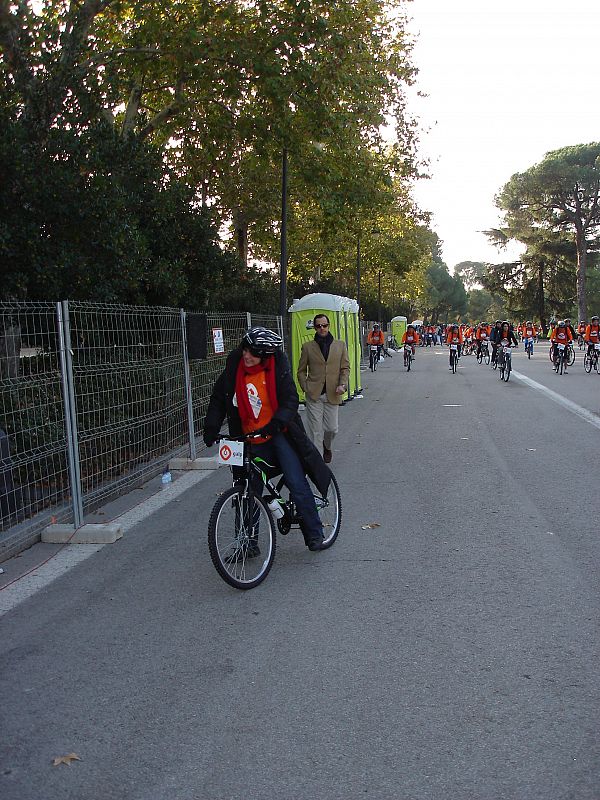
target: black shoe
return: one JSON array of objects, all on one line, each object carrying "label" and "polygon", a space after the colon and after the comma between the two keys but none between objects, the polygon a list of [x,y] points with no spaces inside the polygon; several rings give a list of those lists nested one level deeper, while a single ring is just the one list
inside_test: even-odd
[{"label": "black shoe", "polygon": [[260,555],[260,548],[256,542],[249,542],[247,547],[240,547],[224,559],[225,563],[229,564],[241,562],[250,559],[255,558]]},{"label": "black shoe", "polygon": [[313,552],[320,551],[326,548],[322,539],[321,540],[317,540],[313,542],[308,543],[308,549]]}]

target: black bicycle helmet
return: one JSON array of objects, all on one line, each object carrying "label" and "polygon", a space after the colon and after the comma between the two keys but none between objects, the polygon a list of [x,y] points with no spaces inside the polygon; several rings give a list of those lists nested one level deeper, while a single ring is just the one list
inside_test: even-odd
[{"label": "black bicycle helmet", "polygon": [[276,350],[282,347],[283,343],[281,336],[269,329],[260,326],[256,326],[249,329],[244,336],[241,343],[242,348],[246,348],[256,357],[262,358],[274,354]]}]

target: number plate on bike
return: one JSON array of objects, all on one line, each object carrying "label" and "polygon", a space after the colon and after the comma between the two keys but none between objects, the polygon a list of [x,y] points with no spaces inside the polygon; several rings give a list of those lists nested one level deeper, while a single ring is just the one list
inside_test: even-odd
[{"label": "number plate on bike", "polygon": [[456,350],[458,349],[458,345],[454,344],[451,344],[450,346],[451,350]]},{"label": "number plate on bike", "polygon": [[243,466],[244,460],[244,443],[230,440],[222,440],[220,444],[217,459],[218,463],[221,464],[231,466]]},{"label": "number plate on bike", "polygon": [[509,346],[504,346],[503,349],[504,354],[512,352],[511,351],[511,347]]},{"label": "number plate on bike", "polygon": [[594,345],[594,349],[598,351],[599,349],[600,351],[600,343],[595,343]]}]

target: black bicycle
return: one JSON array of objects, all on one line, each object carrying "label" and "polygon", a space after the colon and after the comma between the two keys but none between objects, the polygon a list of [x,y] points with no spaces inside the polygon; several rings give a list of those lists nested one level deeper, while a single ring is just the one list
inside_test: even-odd
[{"label": "black bicycle", "polygon": [[594,368],[596,372],[599,372],[599,364],[600,348],[600,344],[595,343],[593,348],[584,354],[584,366],[585,372],[589,374]]},{"label": "black bicycle", "polygon": [[[233,453],[236,449],[240,450],[241,464],[236,464],[233,486],[221,494],[212,509],[208,529],[208,543],[211,560],[222,579],[235,588],[243,590],[254,588],[266,578],[273,564],[276,550],[276,530],[286,536],[292,528],[301,528],[302,521],[278,468],[272,466],[259,456],[254,455],[249,444],[251,437],[220,437],[220,453]],[[324,532],[323,549],[331,547],[337,539],[341,527],[342,509],[339,486],[333,474],[325,497],[312,485],[315,502]],[[251,478],[254,474],[260,477],[260,494],[253,489]]]},{"label": "black bicycle", "polygon": [[567,357],[566,346],[560,343],[556,345],[556,350],[554,354],[554,369],[556,373],[562,375],[567,366]]},{"label": "black bicycle", "polygon": [[480,348],[477,354],[477,361],[480,365],[483,361],[488,366],[490,362],[490,355],[489,346],[487,340],[481,342]]},{"label": "black bicycle", "polygon": [[500,371],[500,379],[506,382],[508,382],[512,368],[512,351],[510,345],[502,345],[498,347],[497,358]]},{"label": "black bicycle", "polygon": [[404,345],[404,365],[407,371],[410,371],[412,363],[414,359],[411,345]]},{"label": "black bicycle", "polygon": [[370,345],[370,358],[369,365],[372,372],[376,371],[379,358],[379,347],[376,345]]},{"label": "black bicycle", "polygon": [[454,344],[450,344],[450,352],[449,361],[451,369],[454,375],[457,371],[458,359],[458,345]]}]

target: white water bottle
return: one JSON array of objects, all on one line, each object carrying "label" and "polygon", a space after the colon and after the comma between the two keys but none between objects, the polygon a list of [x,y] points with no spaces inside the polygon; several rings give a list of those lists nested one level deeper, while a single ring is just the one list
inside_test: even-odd
[{"label": "white water bottle", "polygon": [[168,468],[163,472],[161,479],[161,489],[164,490],[168,489],[172,481],[172,476]]},{"label": "white water bottle", "polygon": [[275,519],[281,519],[284,515],[284,510],[281,505],[280,501],[276,498],[272,498],[268,503],[268,506],[273,515]]}]

